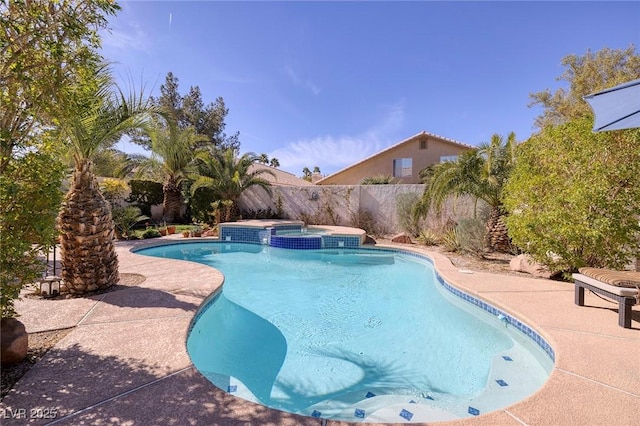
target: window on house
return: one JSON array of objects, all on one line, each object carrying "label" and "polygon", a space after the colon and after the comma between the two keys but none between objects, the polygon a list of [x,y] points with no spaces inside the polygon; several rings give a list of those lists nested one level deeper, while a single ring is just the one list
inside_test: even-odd
[{"label": "window on house", "polygon": [[427,149],[427,140],[420,140],[419,143],[419,149],[422,150]]},{"label": "window on house", "polygon": [[454,162],[458,159],[458,155],[449,155],[445,156],[441,156],[440,159],[440,163],[450,162]]},{"label": "window on house", "polygon": [[393,160],[393,176],[398,178],[405,177],[412,177],[412,158],[400,158]]}]

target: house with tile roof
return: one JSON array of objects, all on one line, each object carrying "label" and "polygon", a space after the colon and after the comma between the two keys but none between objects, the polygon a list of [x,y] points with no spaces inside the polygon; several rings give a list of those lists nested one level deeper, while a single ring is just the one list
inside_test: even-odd
[{"label": "house with tile roof", "polygon": [[258,170],[265,170],[272,173],[262,173],[258,176],[264,179],[274,186],[309,186],[313,185],[312,183],[296,176],[293,174],[265,164],[255,163],[249,167],[249,173]]},{"label": "house with tile roof", "polygon": [[365,178],[381,175],[389,175],[394,177],[397,183],[410,184],[416,184],[421,183],[419,175],[420,170],[431,165],[453,160],[462,153],[476,147],[423,131],[379,152],[315,182],[316,185],[357,185]]}]

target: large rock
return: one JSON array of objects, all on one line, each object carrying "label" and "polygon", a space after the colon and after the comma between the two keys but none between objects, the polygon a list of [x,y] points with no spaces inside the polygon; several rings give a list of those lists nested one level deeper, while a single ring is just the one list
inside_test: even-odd
[{"label": "large rock", "polygon": [[396,235],[390,240],[395,243],[413,244],[412,240],[411,239],[408,235],[404,233],[401,233]]},{"label": "large rock", "polygon": [[554,274],[547,268],[545,266],[535,262],[530,256],[525,254],[521,254],[513,258],[510,262],[510,269],[515,271],[528,273],[535,277],[544,278],[551,278]]},{"label": "large rock", "polygon": [[2,318],[0,323],[1,363],[3,365],[8,365],[18,363],[22,361],[26,357],[28,349],[28,335],[23,323],[14,318]]}]

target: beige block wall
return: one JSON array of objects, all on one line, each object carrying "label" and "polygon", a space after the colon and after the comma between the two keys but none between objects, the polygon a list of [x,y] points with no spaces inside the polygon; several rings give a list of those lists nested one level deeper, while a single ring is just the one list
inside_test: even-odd
[{"label": "beige block wall", "polygon": [[[253,187],[244,192],[239,200],[240,210],[253,211],[270,209],[276,212],[280,204],[283,218],[301,220],[308,224],[318,224],[348,226],[352,225],[354,216],[359,210],[371,213],[381,235],[389,235],[401,232],[398,222],[397,211],[397,198],[399,194],[408,193],[422,195],[425,186],[421,184],[399,184],[397,185],[344,185],[292,187],[271,187],[271,195],[261,188]],[[455,203],[452,199],[446,204],[440,217],[430,213],[426,220],[431,227],[439,227],[450,219],[456,221],[460,218],[473,216],[473,203],[468,199],[458,199]]]}]

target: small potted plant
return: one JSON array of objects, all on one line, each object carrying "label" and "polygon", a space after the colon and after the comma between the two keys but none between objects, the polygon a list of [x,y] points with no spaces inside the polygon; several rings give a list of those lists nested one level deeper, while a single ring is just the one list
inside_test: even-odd
[{"label": "small potted plant", "polygon": [[174,225],[169,225],[167,226],[166,227],[168,236],[169,235],[176,233],[176,226]]},{"label": "small potted plant", "polygon": [[202,228],[199,226],[197,226],[191,230],[191,236],[194,237],[201,237],[202,235]]},{"label": "small potted plant", "polygon": [[159,232],[161,236],[166,236],[167,234],[167,228],[165,227],[160,227],[159,229],[158,227],[158,232]]},{"label": "small potted plant", "polygon": [[184,230],[182,231],[182,235],[185,239],[186,238],[190,237],[190,231],[188,230]]}]

